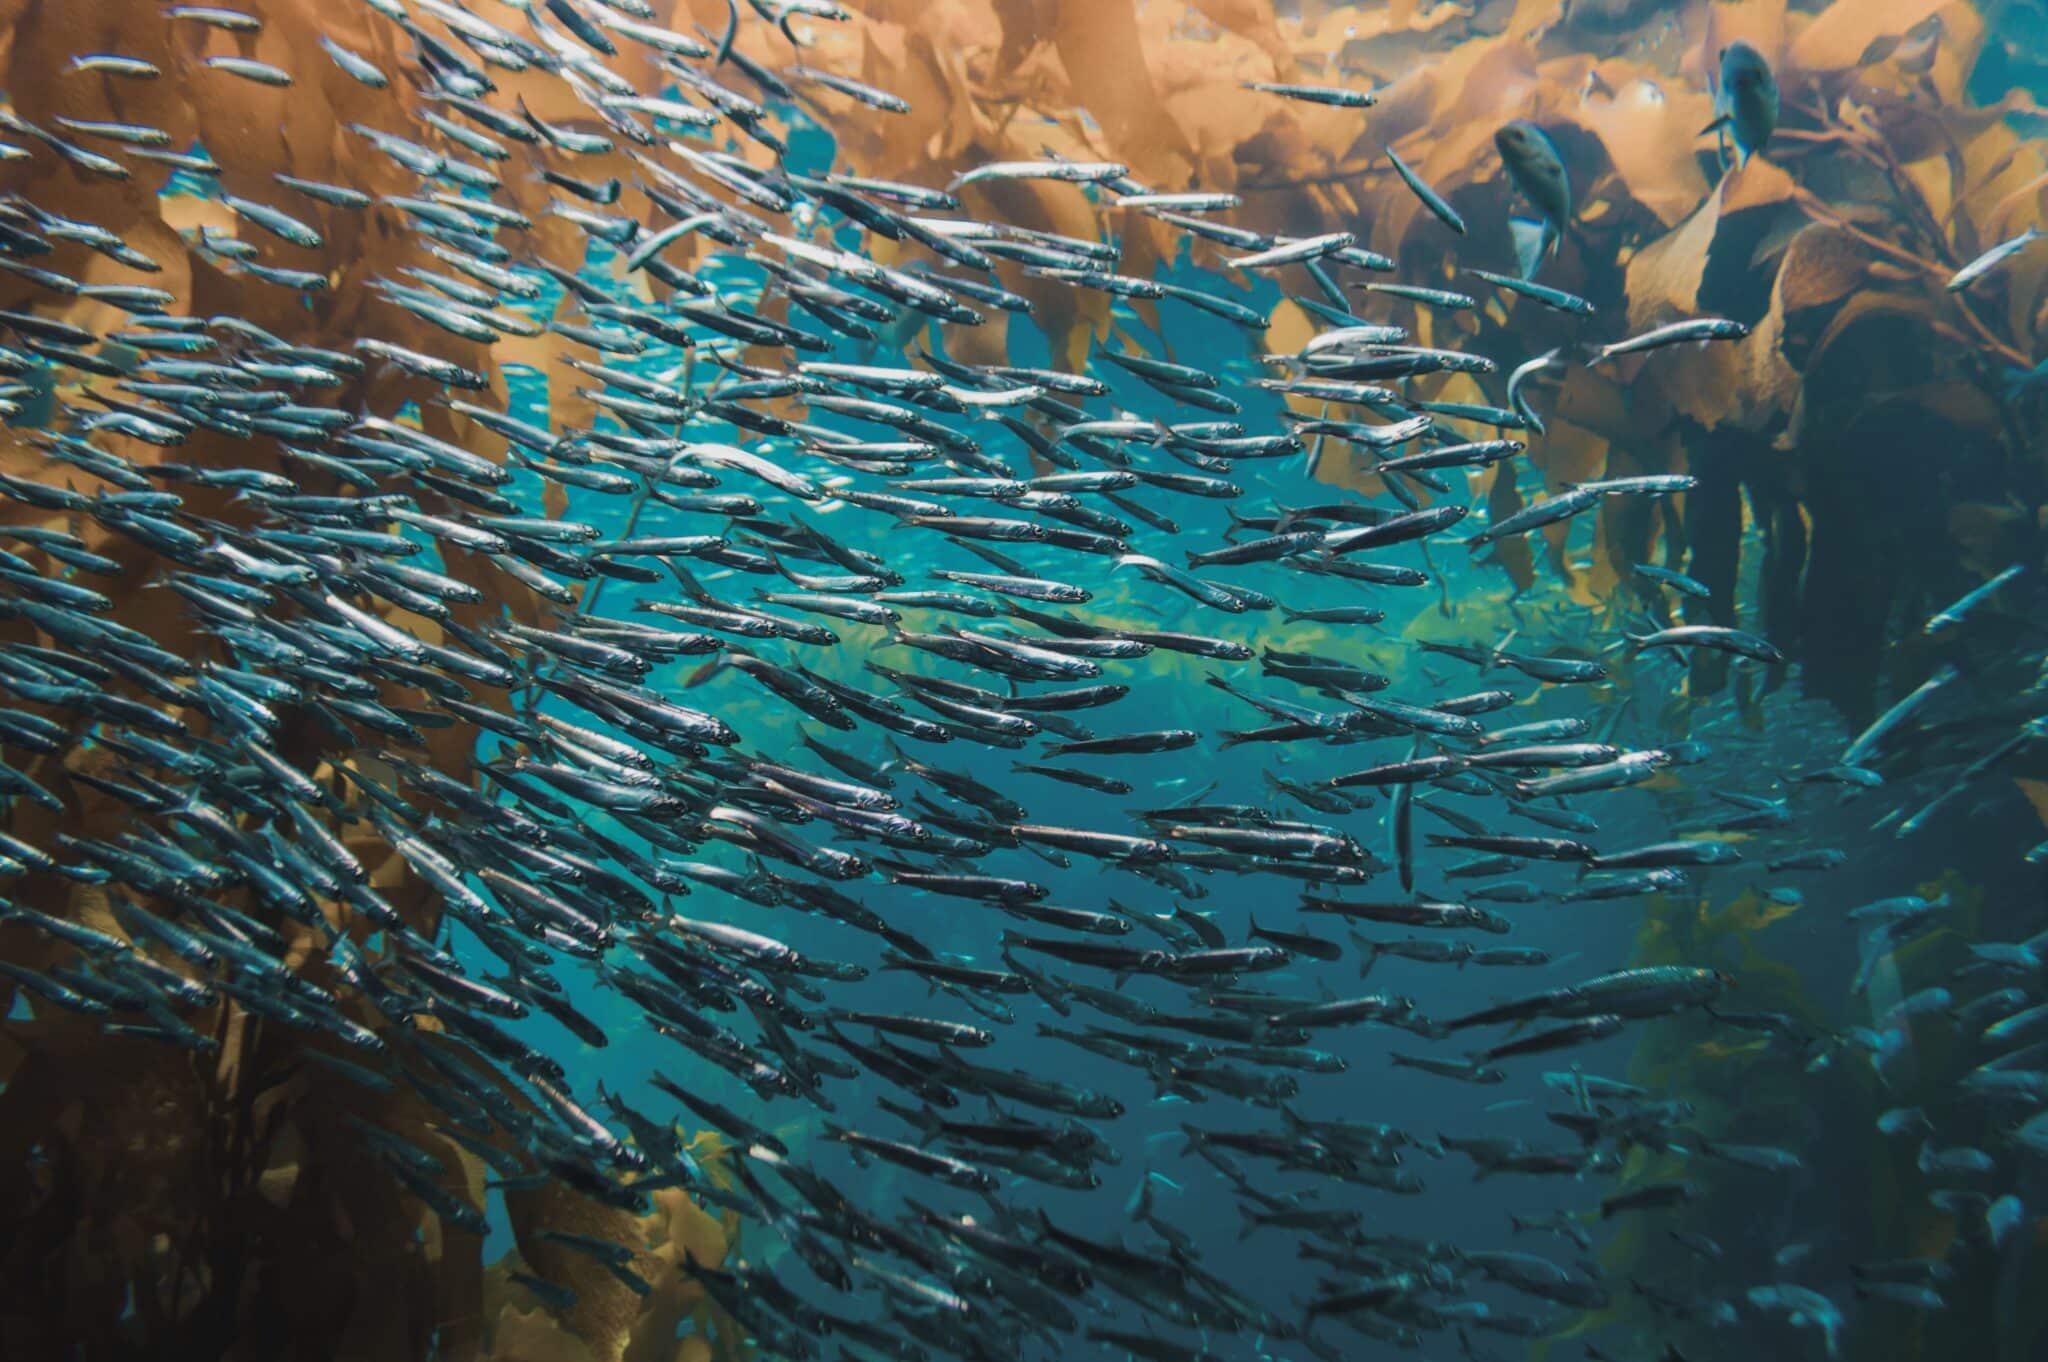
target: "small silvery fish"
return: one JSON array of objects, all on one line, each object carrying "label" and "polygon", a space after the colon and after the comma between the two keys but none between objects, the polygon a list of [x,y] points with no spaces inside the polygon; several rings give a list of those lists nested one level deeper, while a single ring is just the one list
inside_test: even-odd
[{"label": "small silvery fish", "polygon": [[1464,220],[1448,202],[1430,186],[1423,181],[1390,146],[1384,150],[1397,174],[1427,209],[1455,233],[1465,236],[1467,229]]},{"label": "small silvery fish", "polygon": [[1305,102],[1341,108],[1356,109],[1372,107],[1377,101],[1377,96],[1370,92],[1350,90],[1342,87],[1289,83],[1243,81],[1243,88]]},{"label": "small silvery fish", "polygon": [[1923,627],[1922,633],[1932,636],[1962,624],[1971,611],[1996,594],[1999,590],[2024,574],[2025,568],[2022,563],[2010,566],[1962,596],[1949,606],[1929,618]]},{"label": "small silvery fish", "polygon": [[2044,236],[2040,229],[2030,226],[2019,234],[1993,246],[1955,272],[1944,285],[1948,292],[1961,292],[1996,270]]},{"label": "small silvery fish", "polygon": [[69,71],[77,73],[97,72],[131,79],[152,80],[159,79],[163,73],[157,65],[143,59],[115,54],[76,55],[71,59]]},{"label": "small silvery fish", "polygon": [[955,177],[948,187],[948,191],[956,191],[963,186],[994,180],[1016,180],[1047,179],[1080,185],[1097,184],[1128,176],[1128,166],[1106,162],[1038,161],[1007,161],[986,163]]},{"label": "small silvery fish", "polygon": [[1695,318],[1669,324],[1627,339],[1601,346],[1595,354],[1598,361],[1686,343],[1741,339],[1751,334],[1747,324],[1720,318]]},{"label": "small silvery fish", "polygon": [[232,56],[212,56],[205,59],[205,65],[211,69],[223,71],[255,83],[284,89],[292,85],[293,79],[289,72],[270,64],[252,59]]}]

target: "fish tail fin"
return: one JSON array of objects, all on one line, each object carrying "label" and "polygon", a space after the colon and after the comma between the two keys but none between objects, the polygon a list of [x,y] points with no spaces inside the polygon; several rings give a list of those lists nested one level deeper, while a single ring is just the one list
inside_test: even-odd
[{"label": "fish tail fin", "polygon": [[691,689],[706,683],[730,664],[722,651],[708,660],[690,673],[683,681],[684,689]]},{"label": "fish tail fin", "polygon": [[1549,234],[1546,223],[1540,220],[1512,216],[1508,223],[1517,263],[1518,277],[1525,280],[1533,279],[1547,249]]},{"label": "fish tail fin", "polygon": [[920,1104],[919,1108],[907,1118],[917,1127],[920,1137],[920,1147],[927,1147],[943,1134],[943,1121],[939,1113],[928,1105]]},{"label": "fish tail fin", "polygon": [[1553,348],[1543,358],[1559,367],[1567,367],[1573,364],[1591,366],[1605,357],[1601,346],[1591,342],[1575,340]]},{"label": "fish tail fin", "polygon": [[674,555],[664,559],[685,595],[700,602],[713,599],[710,593],[692,573],[674,560]]}]

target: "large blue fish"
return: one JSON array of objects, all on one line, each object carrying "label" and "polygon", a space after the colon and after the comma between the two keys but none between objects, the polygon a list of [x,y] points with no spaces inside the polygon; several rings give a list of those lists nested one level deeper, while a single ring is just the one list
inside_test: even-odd
[{"label": "large blue fish", "polygon": [[1548,134],[1531,121],[1518,119],[1502,126],[1495,134],[1495,142],[1513,185],[1541,215],[1536,220],[1512,215],[1509,224],[1516,254],[1519,277],[1525,280],[1533,278],[1543,259],[1555,254],[1572,212],[1572,193],[1568,174],[1560,152]]},{"label": "large blue fish", "polygon": [[1718,79],[1714,87],[1714,118],[1702,132],[1714,132],[1721,137],[1724,166],[1726,140],[1732,138],[1736,148],[1738,165],[1745,165],[1750,157],[1763,149],[1777,126],[1780,112],[1780,91],[1770,65],[1754,46],[1739,40],[1722,49]]}]

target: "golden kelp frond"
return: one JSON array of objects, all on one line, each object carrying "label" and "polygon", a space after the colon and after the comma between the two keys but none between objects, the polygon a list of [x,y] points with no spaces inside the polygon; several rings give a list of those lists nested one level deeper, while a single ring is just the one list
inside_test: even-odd
[{"label": "golden kelp frond", "polygon": [[[10,1355],[110,1354],[132,1328],[164,1356],[256,1358],[291,1354],[305,1338],[336,1358],[463,1356],[625,1359],[736,1356],[738,1339],[715,1327],[677,1342],[677,1325],[705,1305],[684,1264],[722,1262],[733,1231],[672,1189],[656,1193],[649,1216],[601,1211],[580,1198],[506,1195],[525,1260],[559,1268],[585,1302],[558,1320],[486,1270],[479,1236],[447,1224],[392,1179],[361,1131],[392,1131],[445,1170],[436,1180],[452,1200],[484,1206],[486,1164],[446,1131],[449,1116],[413,1095],[362,1091],[306,1056],[308,1041],[224,1002],[195,1015],[221,1052],[184,1059],[158,1042],[104,1036],[95,1020],[60,1010],[11,1026],[0,1116],[14,1228],[5,1262],[9,1301],[33,1300],[50,1337],[9,1334]],[[139,157],[118,181],[44,154],[0,165],[0,192],[108,229],[157,268],[137,268],[65,241],[37,263],[90,284],[151,285],[179,294],[195,316],[238,316],[291,343],[337,347],[369,335],[487,370],[485,346],[456,338],[385,300],[372,287],[424,259],[388,214],[336,208],[278,183],[280,173],[382,196],[416,193],[420,178],[377,150],[363,128],[470,157],[418,117],[426,102],[395,100],[356,83],[320,52],[324,35],[403,82],[414,59],[400,30],[364,5],[269,0],[254,35],[165,20],[157,3],[37,4],[0,3],[0,87],[15,116],[48,129],[56,118],[115,120],[160,130],[170,151],[202,150],[220,164],[219,191],[279,208],[320,234],[322,250],[293,246]],[[67,529],[131,568],[121,579],[94,579],[115,601],[110,618],[198,648],[133,542],[90,519],[8,503],[10,520]],[[506,442],[450,409],[439,386],[375,364],[332,396],[340,408],[392,418],[413,403],[425,432],[502,462]],[[360,820],[344,837],[377,891],[419,931],[433,932],[436,895]],[[117,52],[184,72],[209,55],[260,59],[294,73],[288,90],[201,68],[190,79],[130,81],[69,69],[75,54]],[[539,1228],[582,1228],[651,1246],[638,1261],[656,1290],[644,1301],[585,1259],[579,1265],[530,1237]],[[483,595],[451,607],[461,624],[540,619],[538,596],[452,546],[443,566]],[[566,270],[583,265],[583,233],[549,212],[549,185],[509,172],[497,198],[531,218],[525,244]],[[588,423],[562,336],[502,339],[491,359],[539,371],[557,416]],[[252,445],[197,429],[174,453],[109,431],[100,443],[136,465],[248,466]],[[123,315],[107,303],[51,293],[12,272],[0,277],[0,305],[104,332],[121,330]],[[53,758],[28,767],[71,801],[63,831],[82,838],[118,836],[133,810],[66,777]],[[35,873],[10,884],[10,896],[124,937],[100,890]],[[616,177],[627,187],[611,212],[661,222],[627,155],[551,156],[553,168],[593,183]],[[591,132],[601,129],[559,82],[495,72],[507,107],[523,99],[539,118]],[[248,241],[268,265],[327,273],[312,293],[258,282],[204,247],[202,236]],[[0,471],[93,492],[96,479],[52,463],[19,433],[0,446]],[[467,771],[477,730],[459,723],[426,731],[426,757],[441,771]],[[305,930],[289,954],[310,983],[332,985],[321,936]],[[365,950],[376,926],[340,902],[321,903],[330,928]],[[227,491],[182,485],[188,508],[255,523]],[[13,833],[50,845],[53,816],[32,807],[11,816]],[[10,928],[9,960],[33,966],[48,948],[38,936]],[[80,403],[113,380],[92,377],[56,390],[53,401]],[[417,639],[441,641],[439,623],[386,608]],[[283,731],[278,748],[318,751],[318,735]],[[324,764],[315,778],[343,802],[351,790]],[[73,768],[90,774],[112,754],[96,748]],[[664,3],[661,18],[688,31],[692,17]],[[382,1021],[358,1001],[350,1017],[371,1029]],[[507,395],[496,375],[484,400],[503,409]],[[10,1330],[32,1328],[28,1313],[9,1308]],[[668,257],[686,265],[693,247],[686,238]],[[695,17],[723,24],[722,4]],[[391,704],[417,703],[387,684]]]},{"label": "golden kelp frond", "polygon": [[[1574,231],[1543,277],[1598,304],[1588,324],[1488,293],[1474,314],[1446,321],[1382,297],[1355,301],[1431,340],[1457,332],[1492,353],[1565,349],[1706,311],[1749,322],[1744,342],[1567,369],[1539,395],[1552,424],[1528,458],[1549,488],[1611,474],[1692,471],[1703,491],[1677,502],[1603,507],[1590,565],[1567,562],[1563,533],[1492,550],[1515,588],[1535,585],[1541,556],[1581,602],[1611,602],[1628,565],[1683,548],[1704,580],[1733,583],[1749,525],[1764,528],[1777,640],[1807,646],[1811,687],[1865,711],[1884,623],[1922,606],[1896,565],[1908,550],[1944,568],[2029,544],[2039,516],[1984,495],[1914,546],[1875,533],[1864,456],[1877,429],[1934,449],[2039,464],[2041,400],[2005,401],[2003,370],[2035,364],[2048,333],[2048,253],[2035,252],[1964,295],[1942,288],[1958,265],[2039,219],[2048,197],[2048,152],[2011,126],[2025,100],[1977,107],[1966,93],[1985,25],[1959,0],[1742,0],[1413,0],[1279,10],[1250,0],[876,0],[838,24],[741,25],[737,51],[776,70],[800,60],[901,94],[909,114],[844,120],[850,97],[806,85],[798,98],[838,132],[838,163],[880,177],[939,187],[979,162],[1052,156],[1114,160],[1153,190],[1227,189],[1246,201],[1238,222],[1290,237],[1342,230],[1402,263],[1403,278],[1469,288],[1468,267],[1509,270],[1512,193],[1492,141],[1500,123],[1528,117],[1559,141],[1577,192]],[[478,1358],[701,1362],[741,1350],[690,1268],[728,1260],[738,1228],[669,1188],[640,1216],[550,1187],[503,1193],[518,1257],[487,1266],[481,1244],[392,1180],[363,1128],[395,1133],[435,1167],[427,1186],[471,1210],[484,1205],[488,1164],[422,1096],[360,1090],[321,1065],[315,1042],[221,1000],[193,1012],[219,1053],[183,1055],[60,1011],[9,1027],[0,1092],[0,1170],[15,1217],[3,1267],[7,1300],[36,1302],[48,1335],[7,1342],[24,1356],[121,1353],[127,1307],[162,1357]],[[402,31],[361,4],[266,0],[254,35],[162,20],[158,0],[0,1],[0,91],[23,120],[120,119],[219,161],[219,191],[286,210],[323,238],[322,250],[291,244],[139,157],[118,180],[44,153],[0,164],[0,192],[104,227],[147,261],[142,267],[60,241],[43,263],[76,280],[169,288],[198,316],[236,316],[293,343],[336,346],[369,334],[493,374],[487,401],[506,406],[505,364],[539,374],[557,425],[585,426],[597,413],[559,333],[461,341],[377,291],[421,258],[392,213],[341,209],[279,184],[280,174],[399,197],[421,180],[376,147],[375,134],[432,146],[486,175],[497,164],[434,131],[428,101],[377,96],[320,54],[326,36],[404,82],[417,65]],[[967,212],[1046,232],[1121,239],[1130,273],[1173,259],[1181,237],[1068,185],[1000,182],[965,191]],[[1713,54],[1736,37],[1755,43],[1778,69],[1787,112],[1767,152],[1724,173],[1706,126]],[[395,419],[502,463],[506,440],[450,408],[438,385],[375,362],[330,395],[338,409]],[[1774,1006],[1806,1012],[1754,946],[1773,910],[1746,903],[1705,914],[1666,905],[1650,914],[1644,958],[1731,949]],[[91,520],[8,503],[13,522],[63,526],[127,564],[108,617],[198,652],[196,635],[168,614],[138,546]],[[1107,296],[1051,284],[1005,262],[1002,283],[1033,301],[1058,363],[1078,371],[1113,327]],[[526,216],[521,252],[576,271],[587,241],[520,155],[495,198]],[[620,190],[602,212],[653,227],[668,221],[647,170],[622,145],[596,153],[536,152],[558,174]],[[290,90],[200,68],[192,80],[127,82],[70,69],[75,54],[116,51],[182,71],[210,55],[259,59],[294,71]],[[410,929],[434,933],[437,896],[361,819],[344,843]],[[443,566],[482,595],[450,607],[457,625],[544,620],[540,596],[452,545]],[[493,68],[498,106],[588,134],[604,129],[560,80]],[[198,429],[176,453],[109,431],[104,446],[142,468],[247,466],[251,445]],[[133,811],[38,757],[23,768],[62,793],[69,835],[116,837]],[[125,936],[103,891],[33,872],[7,892],[72,920]],[[121,321],[107,302],[59,295],[0,274],[0,305],[106,333]],[[17,436],[0,445],[0,471],[97,493],[105,487]],[[1290,102],[1245,87],[1277,80],[1374,88],[1378,106],[1361,112]],[[260,282],[206,246],[209,238],[247,242],[269,266],[320,273],[309,292]],[[627,1246],[646,1295],[542,1232],[584,1233]],[[655,0],[656,22],[716,39],[729,15],[723,0]],[[1471,224],[1457,237],[1392,173],[1391,146]],[[424,734],[431,765],[466,772],[478,731],[458,721]],[[1461,493],[1503,518],[1525,499],[1505,465]],[[372,957],[377,922],[323,898],[324,927]],[[180,484],[192,510],[246,526],[257,518],[227,490]],[[1297,351],[1318,326],[1287,302],[1260,339],[1273,352]],[[1464,401],[1504,401],[1496,376],[1418,384],[1418,392]],[[1363,459],[1332,452],[1321,475],[1373,495],[1384,487]],[[308,983],[334,983],[320,931],[289,941]],[[1003,358],[1008,336],[995,316],[956,352],[979,362]],[[559,1313],[509,1277],[514,1265],[577,1293]],[[9,814],[15,834],[51,846],[56,820],[32,805]],[[92,377],[33,398],[52,410],[114,389]],[[335,757],[315,777],[340,808],[363,805]],[[10,958],[35,967],[47,943],[10,927]],[[388,608],[415,638],[437,644],[442,625]],[[285,729],[280,749],[317,755],[324,735]],[[767,166],[767,148],[740,138],[722,151]],[[351,771],[395,780],[368,752],[348,754]],[[700,248],[686,237],[664,258],[687,269]],[[1643,1060],[1662,1072],[1698,1035]],[[568,297],[547,321],[591,321]],[[383,1022],[359,999],[347,1015],[371,1030]],[[382,683],[394,708],[418,704],[412,690]],[[69,769],[103,776],[103,750]]]}]

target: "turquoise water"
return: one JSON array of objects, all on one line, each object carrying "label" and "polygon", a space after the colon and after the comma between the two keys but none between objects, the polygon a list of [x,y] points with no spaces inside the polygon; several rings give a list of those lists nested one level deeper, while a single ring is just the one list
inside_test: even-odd
[{"label": "turquoise water", "polygon": [[[899,164],[875,71],[995,98],[1001,59],[1106,97],[1073,31],[980,50],[965,18],[916,16],[734,8],[735,56],[692,48],[684,15],[558,0],[546,6],[144,14],[90,45],[150,52],[156,74],[118,73],[34,13],[11,19],[17,190],[0,214],[10,426],[0,584],[7,994],[5,1316],[32,1357],[720,1357],[1607,1358],[2036,1356],[2047,1089],[2040,870],[2039,389],[2010,379],[2039,361],[2038,4],[1882,19],[1816,4],[1755,50],[1759,7],[1485,6],[1386,40],[1361,12],[1128,15],[1159,100],[1258,98],[1241,147],[1168,185],[1130,107],[1035,109]],[[418,144],[304,157],[252,149],[186,98],[212,78],[283,89]],[[781,22],[880,26],[828,100]],[[723,1218],[719,1263],[682,1262],[649,1198],[677,1189]],[[1634,134],[1698,107],[1728,115],[1685,154]],[[1469,45],[1488,51],[1468,101],[1418,94]],[[1397,141],[1415,182],[1394,175],[1332,108]],[[680,291],[637,277],[650,234],[684,222],[659,258]],[[1213,189],[1243,200],[1175,215],[1146,196]],[[1069,313],[1108,296],[1103,324],[1077,348]],[[1299,71],[1253,67],[1268,26]],[[452,401],[525,423],[508,444]],[[1044,698],[1098,684],[1124,690],[1100,706]],[[1877,39],[1836,61],[1824,25]],[[380,87],[319,38],[395,73]],[[273,155],[327,191],[275,184]]]}]

